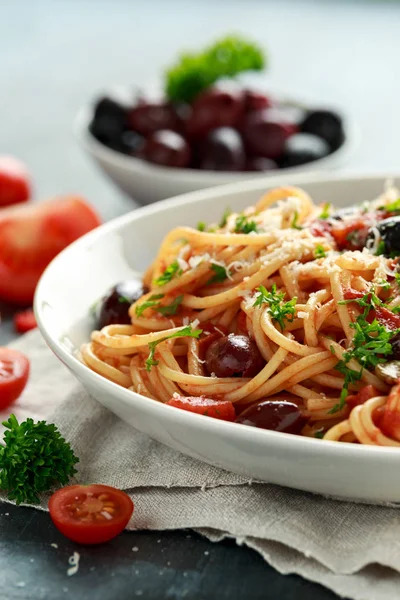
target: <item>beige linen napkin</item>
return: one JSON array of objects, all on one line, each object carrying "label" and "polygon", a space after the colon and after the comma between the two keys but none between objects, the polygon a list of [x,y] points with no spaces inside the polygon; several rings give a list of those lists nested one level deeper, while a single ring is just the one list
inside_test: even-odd
[{"label": "beige linen napkin", "polygon": [[[282,573],[296,573],[331,589],[341,596],[357,600],[383,600],[400,598],[400,513],[396,507],[372,506],[339,501],[270,484],[251,483],[242,477],[189,458],[170,449],[128,426],[89,396],[46,347],[38,332],[32,332],[12,345],[27,353],[31,360],[32,374],[28,387],[13,409],[18,417],[47,418],[58,425],[80,458],[77,481],[105,483],[127,490],[135,501],[135,514],[129,525],[129,529],[153,529],[157,530],[193,528],[214,541],[229,537],[256,550],[270,564]],[[46,497],[40,508],[46,509]],[[8,411],[0,416],[7,417]]]}]

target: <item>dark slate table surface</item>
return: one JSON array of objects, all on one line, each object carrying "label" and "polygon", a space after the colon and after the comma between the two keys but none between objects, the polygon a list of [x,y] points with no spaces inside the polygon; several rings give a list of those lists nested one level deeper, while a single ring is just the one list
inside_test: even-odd
[{"label": "dark slate table surface", "polygon": [[[177,50],[198,45],[229,31],[240,31],[255,37],[270,50],[271,66],[268,79],[272,86],[302,90],[324,102],[344,104],[356,120],[362,139],[345,169],[367,173],[399,170],[398,155],[400,78],[396,76],[396,60],[400,54],[399,18],[400,3],[395,1],[329,0],[201,0],[147,0],[0,0],[0,153],[13,153],[28,163],[35,177],[36,198],[76,191],[86,196],[99,210],[105,220],[135,208],[135,202],[121,195],[94,167],[74,140],[71,124],[78,107],[100,89],[112,83],[140,83],[153,82]],[[295,576],[280,576],[253,551],[230,542],[214,544],[190,532],[145,532],[125,533],[109,544],[94,548],[78,547],[61,536],[52,525],[47,514],[31,509],[0,504],[0,598],[6,600],[56,600],[60,598],[111,600],[116,598],[177,599],[306,599],[327,600],[337,597],[326,589]],[[3,323],[0,328],[0,345],[12,340],[11,311],[2,306]],[[81,555],[78,574],[67,577],[68,559],[76,549]]]}]

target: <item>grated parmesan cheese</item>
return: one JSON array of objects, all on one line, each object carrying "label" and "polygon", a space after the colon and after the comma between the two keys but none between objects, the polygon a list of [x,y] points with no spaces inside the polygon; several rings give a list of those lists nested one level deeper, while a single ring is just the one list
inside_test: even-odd
[{"label": "grated parmesan cheese", "polygon": [[207,253],[204,254],[190,257],[188,263],[191,268],[195,268],[200,264],[205,261],[209,261],[211,256]]},{"label": "grated parmesan cheese", "polygon": [[183,272],[188,270],[189,269],[189,265],[188,265],[187,261],[182,258],[178,256],[177,260],[179,267]]},{"label": "grated parmesan cheese", "polygon": [[309,318],[309,314],[308,312],[300,311],[297,313],[297,317],[301,319],[307,319]]},{"label": "grated parmesan cheese", "polygon": [[195,328],[199,325],[200,321],[197,319],[195,319],[191,324],[192,329],[197,329]]}]

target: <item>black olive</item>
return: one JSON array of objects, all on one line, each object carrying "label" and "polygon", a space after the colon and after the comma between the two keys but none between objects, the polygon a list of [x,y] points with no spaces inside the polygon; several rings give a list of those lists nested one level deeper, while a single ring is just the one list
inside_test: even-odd
[{"label": "black olive", "polygon": [[307,419],[296,404],[290,401],[285,400],[273,401],[268,399],[248,408],[238,416],[235,422],[265,429],[287,433],[299,434],[306,423]]},{"label": "black olive", "polygon": [[132,303],[138,300],[141,296],[149,291],[140,280],[129,280],[120,283],[111,288],[104,297],[100,301],[96,311],[96,315],[99,329],[111,324],[130,324],[129,309]]},{"label": "black olive", "polygon": [[392,347],[392,351],[390,355],[390,359],[393,360],[400,360],[400,333],[398,333],[392,337],[390,341],[390,343]]},{"label": "black olive", "polygon": [[218,377],[253,377],[265,366],[265,362],[259,351],[255,341],[244,335],[229,334],[214,341],[209,347],[206,352],[206,367],[209,374],[213,373]]},{"label": "black olive", "polygon": [[323,110],[312,110],[308,112],[300,128],[302,132],[313,134],[323,138],[329,145],[332,151],[337,149],[344,143],[344,135],[342,119],[339,115],[331,111]]},{"label": "black olive", "polygon": [[284,151],[284,155],[281,164],[282,167],[292,167],[311,162],[322,158],[329,154],[330,148],[327,142],[322,138],[312,134],[304,133],[299,133],[289,137],[285,142]]},{"label": "black olive", "polygon": [[377,223],[373,230],[371,228],[368,233],[367,242],[370,239],[375,241],[376,234],[373,232],[376,228],[380,235],[379,253],[388,256],[400,256],[400,216],[396,216],[388,218]]},{"label": "black olive", "polygon": [[128,113],[126,108],[119,102],[111,98],[103,97],[97,103],[94,110],[94,115],[90,127],[91,133],[102,143],[117,150],[122,146],[121,139],[124,132],[127,127],[127,117]]}]

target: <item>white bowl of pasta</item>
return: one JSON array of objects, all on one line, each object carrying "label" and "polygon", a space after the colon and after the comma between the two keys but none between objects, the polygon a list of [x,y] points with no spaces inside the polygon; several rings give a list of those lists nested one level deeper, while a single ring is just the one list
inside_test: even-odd
[{"label": "white bowl of pasta", "polygon": [[[296,182],[302,191],[292,187],[276,188],[272,179],[246,182],[193,193],[140,209],[113,221],[84,236],[57,256],[46,270],[36,291],[35,310],[40,329],[50,347],[98,401],[131,425],[182,453],[252,478],[313,492],[371,502],[400,501],[400,434],[397,414],[400,396],[396,387],[400,319],[396,252],[400,250],[397,233],[400,205],[394,187],[384,188],[387,177],[313,178],[301,177]],[[95,323],[88,309],[103,297],[97,316],[102,323]],[[335,211],[353,204],[363,205],[352,211]],[[231,211],[220,221],[222,212],[229,206]],[[112,287],[128,280],[136,284]]]}]

